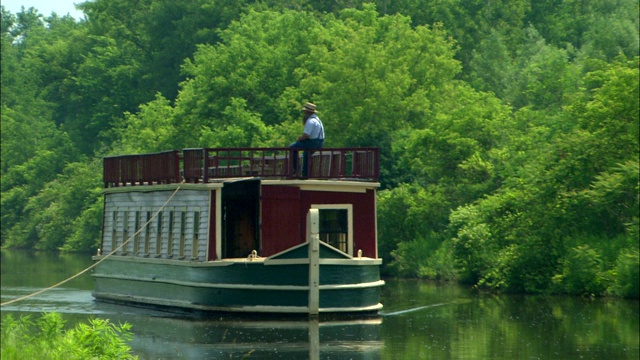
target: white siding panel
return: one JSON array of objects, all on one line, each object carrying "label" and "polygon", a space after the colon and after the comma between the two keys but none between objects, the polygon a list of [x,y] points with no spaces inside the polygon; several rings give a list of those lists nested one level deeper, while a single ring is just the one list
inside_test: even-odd
[{"label": "white siding panel", "polygon": [[[157,252],[158,224],[159,218],[156,214],[171,195],[172,191],[112,193],[105,196],[105,219],[103,237],[102,252],[106,254],[112,251],[112,241],[114,232],[117,240],[116,246],[121,245],[123,241],[132,237],[138,229],[135,229],[135,221],[136,211],[140,212],[139,227],[144,227],[147,220],[145,212],[150,211],[151,216],[155,216],[150,225],[149,248],[149,256],[156,256],[158,252],[162,258],[168,258],[169,222],[170,212],[174,211],[173,228],[173,259],[179,259],[180,240],[181,232],[185,233],[184,260],[191,260],[194,231],[194,212],[198,211],[200,215],[199,228],[197,232],[200,237],[197,246],[198,260],[205,260],[208,237],[208,229],[209,191],[183,190],[178,192],[162,211],[161,238],[161,250]],[[144,228],[139,235],[139,254],[133,254],[134,244],[132,239],[126,244],[126,255],[147,256],[143,250],[146,233]],[[186,212],[185,229],[181,229],[181,214],[184,210]],[[115,223],[113,215],[115,211],[117,215]],[[123,217],[127,213],[127,222]],[[122,240],[126,233],[127,239]],[[123,228],[127,224],[127,229]]]}]

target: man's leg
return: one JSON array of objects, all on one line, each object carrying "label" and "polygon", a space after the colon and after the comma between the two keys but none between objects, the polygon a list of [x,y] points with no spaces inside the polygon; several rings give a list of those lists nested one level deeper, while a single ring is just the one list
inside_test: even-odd
[{"label": "man's leg", "polygon": [[[323,140],[317,139],[308,139],[310,140],[306,140],[305,147],[305,148],[310,149],[319,149],[323,147]],[[308,177],[309,163],[309,154],[313,151],[305,150],[303,156],[303,167],[302,176],[304,177]]]},{"label": "man's leg", "polygon": [[306,144],[302,141],[297,141],[288,146],[290,147],[288,148],[292,149],[291,154],[293,170],[293,176],[297,178],[297,174],[299,153],[297,150],[292,150],[295,149],[302,149],[306,147]]}]

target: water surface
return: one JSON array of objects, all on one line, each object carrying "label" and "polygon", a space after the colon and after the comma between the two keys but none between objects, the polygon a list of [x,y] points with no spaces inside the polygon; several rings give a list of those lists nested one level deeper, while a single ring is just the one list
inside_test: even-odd
[{"label": "water surface", "polygon": [[[438,285],[421,281],[388,279],[382,293],[384,308],[380,316],[363,319],[339,319],[315,321],[299,318],[210,316],[206,318],[126,306],[97,303],[91,295],[93,280],[88,273],[54,289],[22,301],[2,307],[2,316],[9,314],[20,315],[56,311],[61,313],[70,326],[91,317],[107,318],[116,323],[128,322],[133,325],[134,338],[131,344],[135,354],[144,359],[423,359],[639,359],[639,302],[635,300],[611,299],[585,299],[578,297],[521,296],[481,294],[455,285]],[[64,255],[19,251],[1,251],[1,295],[3,303],[55,284],[91,265],[90,255]]]}]

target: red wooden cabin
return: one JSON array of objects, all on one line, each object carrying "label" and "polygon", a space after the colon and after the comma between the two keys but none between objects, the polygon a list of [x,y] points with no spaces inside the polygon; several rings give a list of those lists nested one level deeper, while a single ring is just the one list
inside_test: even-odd
[{"label": "red wooden cabin", "polygon": [[[180,241],[194,241],[191,260],[207,261],[245,257],[255,250],[260,257],[270,256],[305,242],[307,228],[306,215],[312,207],[320,210],[320,240],[354,257],[360,256],[377,259],[376,210],[376,191],[379,172],[379,154],[377,148],[328,148],[311,151],[307,178],[300,178],[301,169],[293,170],[292,163],[293,152],[288,148],[219,148],[176,150],[152,154],[117,156],[104,158],[105,193],[126,193],[131,193],[133,187],[142,192],[178,189],[192,192],[201,198],[208,197],[207,208],[198,207],[197,211],[185,210],[182,221],[174,219],[173,211],[163,219],[156,220],[158,232],[176,227],[186,227],[185,222],[191,221],[190,233],[184,235],[185,230],[174,230],[183,234]],[[138,246],[153,252],[154,242],[151,236],[144,235],[149,243]],[[190,208],[186,197],[181,203],[184,210]],[[114,214],[111,228],[115,229],[118,214]],[[162,221],[171,221],[170,226],[163,225]],[[145,210],[148,215],[152,210],[150,206]],[[127,217],[134,216],[127,210]],[[161,254],[159,245],[156,254]]]}]

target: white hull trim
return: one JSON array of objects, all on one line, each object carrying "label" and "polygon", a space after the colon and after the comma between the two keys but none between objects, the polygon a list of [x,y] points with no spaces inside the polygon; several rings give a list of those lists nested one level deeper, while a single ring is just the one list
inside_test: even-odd
[{"label": "white hull trim", "polygon": [[[235,264],[258,263],[262,263],[265,265],[304,265],[309,264],[309,258],[281,259],[277,259],[261,258],[250,260],[246,258],[232,259],[226,259],[203,262],[197,261],[189,261],[157,258],[134,257],[114,255],[109,258],[110,261],[121,261],[143,263],[151,263],[172,265],[176,266],[199,267],[207,267],[230,266]],[[360,258],[354,258],[352,259],[319,259],[320,265],[364,266],[378,265],[382,265],[382,259]],[[91,257],[95,262],[107,256],[105,255]],[[303,246],[307,243],[305,243],[298,246]]]},{"label": "white hull trim", "polygon": [[[136,281],[148,283],[160,283],[199,288],[214,288],[225,289],[248,290],[265,290],[288,291],[308,291],[310,286],[288,285],[270,285],[248,284],[235,284],[213,283],[192,282],[176,280],[138,277],[119,275],[92,274],[93,277],[129,281]],[[360,289],[374,287],[379,287],[385,284],[384,280],[378,280],[373,282],[352,284],[326,285],[320,285],[319,290],[331,290]]]},{"label": "white hull trim", "polygon": [[[161,299],[135,296],[128,296],[97,292],[93,292],[93,296],[98,299],[111,301],[172,307],[183,308],[205,311],[230,312],[259,313],[276,313],[309,314],[309,307],[285,306],[248,306],[244,307],[232,306],[208,306],[179,301],[169,301]],[[345,307],[319,308],[319,313],[342,313],[375,312],[383,308],[383,304],[379,303],[375,305],[364,307]]]}]

